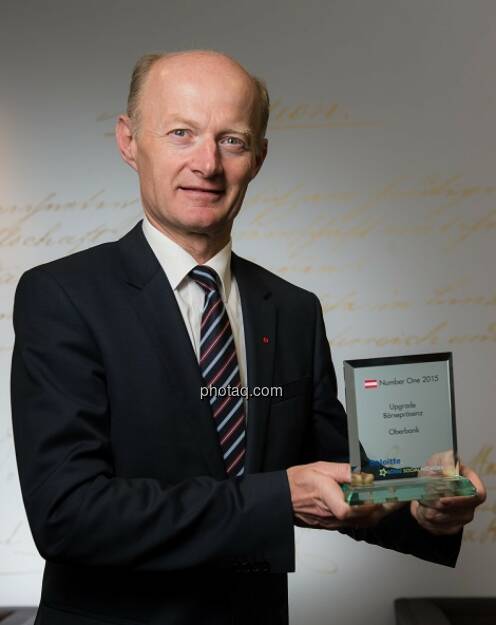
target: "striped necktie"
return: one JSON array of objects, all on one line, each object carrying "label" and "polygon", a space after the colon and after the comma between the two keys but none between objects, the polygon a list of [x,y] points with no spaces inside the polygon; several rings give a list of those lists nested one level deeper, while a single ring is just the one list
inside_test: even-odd
[{"label": "striped necktie", "polygon": [[213,418],[216,426],[227,475],[232,476],[241,476],[244,471],[244,460],[246,445],[245,420],[243,398],[239,392],[241,383],[240,374],[233,335],[227,312],[219,291],[217,273],[206,265],[198,265],[188,274],[203,290],[205,294],[201,323],[199,365],[205,385],[213,390],[209,399]]}]

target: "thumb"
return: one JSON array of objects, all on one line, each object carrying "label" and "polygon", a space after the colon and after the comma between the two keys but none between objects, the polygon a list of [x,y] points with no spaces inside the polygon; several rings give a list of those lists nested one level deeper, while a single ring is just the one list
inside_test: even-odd
[{"label": "thumb", "polygon": [[351,471],[350,464],[346,463],[324,462],[318,462],[315,467],[317,471],[333,479],[339,483],[351,483]]},{"label": "thumb", "polygon": [[477,496],[481,504],[486,500],[487,495],[487,491],[485,485],[475,471],[466,465],[460,464],[460,473],[469,480],[475,488],[477,492]]},{"label": "thumb", "polygon": [[416,519],[417,519],[417,512],[420,504],[419,503],[417,500],[412,500],[410,504],[410,511],[412,516]]}]

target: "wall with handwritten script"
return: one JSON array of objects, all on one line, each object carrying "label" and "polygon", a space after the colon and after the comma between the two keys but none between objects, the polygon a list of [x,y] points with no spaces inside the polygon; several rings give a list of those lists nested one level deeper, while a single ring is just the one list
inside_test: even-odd
[{"label": "wall with handwritten script", "polygon": [[234,231],[234,250],[319,295],[322,302],[342,396],[342,360],[353,358],[442,351],[453,351],[461,459],[478,470],[488,486],[489,499],[466,531],[458,568],[450,570],[327,532],[297,531],[297,573],[289,577],[292,623],[393,624],[392,597],[432,595],[494,595],[496,554],[496,431],[494,381],[496,363],[496,249],[495,108],[496,8],[494,2],[482,0],[301,2],[291,1],[236,3],[220,0],[214,5],[196,0],[168,3],[155,0],[76,3],[56,0],[22,3],[4,0],[0,10],[0,366],[0,605],[37,603],[43,564],[33,544],[20,498],[10,420],[8,376],[13,338],[11,323],[13,293],[20,274],[28,267],[123,235],[141,216],[135,174],[120,161],[112,137],[115,115],[124,108],[130,69],[142,52],[200,47],[226,50],[267,81],[272,97],[269,156],[260,175],[251,186]]}]

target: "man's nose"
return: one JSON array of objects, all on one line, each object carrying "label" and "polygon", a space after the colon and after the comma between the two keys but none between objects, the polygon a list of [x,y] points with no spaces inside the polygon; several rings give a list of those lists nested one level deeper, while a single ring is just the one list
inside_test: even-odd
[{"label": "man's nose", "polygon": [[196,173],[205,177],[211,177],[217,175],[222,172],[222,162],[219,147],[216,140],[209,138],[204,138],[196,146],[192,156],[191,168]]}]

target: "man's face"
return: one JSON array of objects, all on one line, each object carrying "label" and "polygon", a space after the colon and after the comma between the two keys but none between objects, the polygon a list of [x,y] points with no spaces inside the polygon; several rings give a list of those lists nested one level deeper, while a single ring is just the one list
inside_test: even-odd
[{"label": "man's face", "polygon": [[139,104],[140,118],[138,130],[133,139],[134,166],[138,171],[144,209],[151,222],[174,238],[197,234],[205,234],[222,240],[228,238],[234,218],[240,209],[248,184],[256,174],[263,161],[265,150],[257,150],[258,132],[258,114],[253,83],[240,69],[223,57],[191,57],[185,56],[157,62],[151,69],[144,85]]}]

